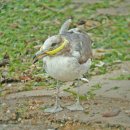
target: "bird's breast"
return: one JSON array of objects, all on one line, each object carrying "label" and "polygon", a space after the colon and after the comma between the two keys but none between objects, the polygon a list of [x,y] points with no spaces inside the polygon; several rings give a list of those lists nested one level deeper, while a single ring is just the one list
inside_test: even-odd
[{"label": "bird's breast", "polygon": [[45,69],[48,74],[52,77],[58,80],[65,81],[71,81],[75,79],[80,77],[81,76],[80,69],[81,68],[79,63],[78,62],[76,58],[72,57],[57,56],[55,57],[45,57],[43,60],[43,61],[45,64]]}]

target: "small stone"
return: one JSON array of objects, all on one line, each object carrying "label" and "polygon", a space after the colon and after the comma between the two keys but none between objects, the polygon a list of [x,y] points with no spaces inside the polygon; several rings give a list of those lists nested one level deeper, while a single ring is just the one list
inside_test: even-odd
[{"label": "small stone", "polygon": [[8,110],[5,112],[9,114],[10,112],[10,110]]},{"label": "small stone", "polygon": [[19,123],[22,119],[20,118],[18,118]]},{"label": "small stone", "polygon": [[65,125],[61,124],[60,123],[60,127],[63,127]]},{"label": "small stone", "polygon": [[8,84],[7,87],[11,87],[12,85],[13,84]]},{"label": "small stone", "polygon": [[86,78],[81,78],[81,80],[88,83],[90,81]]}]

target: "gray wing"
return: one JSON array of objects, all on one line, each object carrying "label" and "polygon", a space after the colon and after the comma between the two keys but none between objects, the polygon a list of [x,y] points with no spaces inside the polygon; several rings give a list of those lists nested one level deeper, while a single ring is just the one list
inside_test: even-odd
[{"label": "gray wing", "polygon": [[71,55],[76,57],[78,60],[80,64],[82,64],[86,62],[89,58],[92,58],[92,47],[91,49],[92,42],[90,38],[86,33],[80,32],[76,30],[75,31],[71,29],[71,30],[63,34],[61,34],[69,40],[71,50],[70,51]]},{"label": "gray wing", "polygon": [[[60,30],[59,33],[61,35],[64,37],[66,37],[69,41],[70,46],[69,46],[70,48],[68,50],[70,49],[69,54],[71,56],[72,56],[76,57],[81,64],[86,62],[88,59],[92,57],[92,53],[91,44],[92,42],[90,38],[86,33],[82,31],[77,28],[72,29],[68,30],[70,25],[72,22],[71,18],[70,20],[69,18],[68,21],[67,19],[63,25],[62,25]],[[67,53],[69,52],[67,51],[66,51]]]}]

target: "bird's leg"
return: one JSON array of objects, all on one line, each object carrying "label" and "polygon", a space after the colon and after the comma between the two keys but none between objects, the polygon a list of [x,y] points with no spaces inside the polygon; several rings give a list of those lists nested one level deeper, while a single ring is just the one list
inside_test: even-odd
[{"label": "bird's leg", "polygon": [[55,105],[53,107],[45,109],[44,112],[54,113],[62,111],[63,109],[60,105],[59,92],[60,94],[59,88],[59,84],[57,80],[56,90],[57,90],[56,94],[56,98]]},{"label": "bird's leg", "polygon": [[76,102],[72,105],[71,105],[66,108],[72,111],[77,111],[75,110],[79,111],[83,111],[83,107],[81,106],[80,101],[79,91],[80,91],[79,85],[79,81],[78,79],[77,91],[77,95]]},{"label": "bird's leg", "polygon": [[62,109],[60,105],[60,100],[59,96],[60,90],[59,92],[59,88],[58,84],[56,88],[57,90],[56,97],[55,108],[58,109],[56,108],[60,109],[58,108]]}]

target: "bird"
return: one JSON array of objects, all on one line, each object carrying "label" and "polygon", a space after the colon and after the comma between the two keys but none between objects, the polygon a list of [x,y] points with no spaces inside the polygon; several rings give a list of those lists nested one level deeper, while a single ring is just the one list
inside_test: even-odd
[{"label": "bird", "polygon": [[[76,28],[69,29],[71,24],[72,24],[72,19],[67,19],[63,24],[60,29],[58,34],[50,37],[45,40],[39,51],[36,52],[33,58],[33,63],[35,63],[39,60],[42,59],[46,73],[57,81],[56,90],[57,88],[56,100],[54,106],[45,109],[44,112],[54,113],[62,111],[63,109],[60,104],[59,92],[60,86],[59,82],[65,82],[77,80],[77,81],[88,71],[91,66],[92,62],[92,41],[88,34],[80,29]],[[75,110],[83,111],[84,109],[80,102],[79,95],[79,83],[77,86],[77,95],[76,102],[73,104],[66,108],[72,111],[77,111]]]}]

